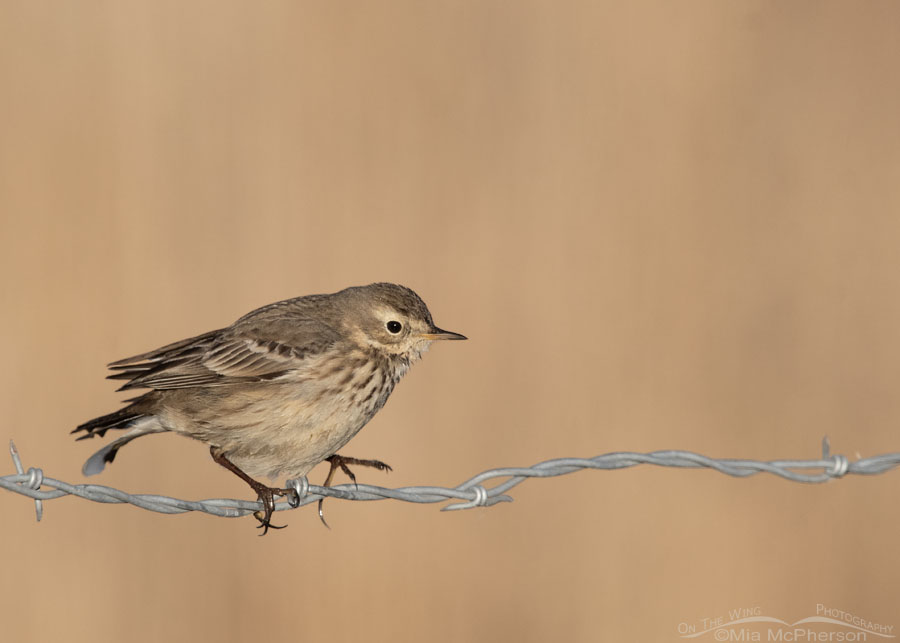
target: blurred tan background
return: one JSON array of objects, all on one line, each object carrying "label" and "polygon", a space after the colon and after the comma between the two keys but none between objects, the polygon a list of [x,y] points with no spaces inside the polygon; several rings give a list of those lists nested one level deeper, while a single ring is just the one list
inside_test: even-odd
[{"label": "blurred tan background", "polygon": [[[85,482],[79,468],[102,441],[75,443],[67,433],[78,423],[118,407],[104,363],[229,323],[251,309],[279,299],[387,279],[410,285],[429,303],[437,324],[469,335],[470,342],[435,346],[344,453],[389,461],[393,474],[360,470],[360,480],[384,485],[456,484],[486,468],[624,450],[688,449],[715,456],[763,459],[815,457],[826,433],[835,451],[855,457],[900,450],[900,125],[900,6],[894,3],[794,2],[42,2],[4,0],[0,2],[0,314],[2,440],[15,439],[26,463],[67,482]],[[0,492],[4,641],[485,640],[676,640],[678,625],[749,606],[790,622],[813,614],[818,602],[900,628],[897,500],[900,472],[806,487],[766,476],[739,480],[708,471],[642,468],[527,482],[513,491],[514,503],[459,513],[400,503],[327,502],[328,531],[310,507],[277,516],[291,527],[258,539],[253,518],[227,520],[197,514],[170,516],[70,499],[48,502],[40,525],[27,499]],[[204,446],[168,434],[135,442],[95,481],[136,493],[253,499],[245,485],[211,461]]]}]

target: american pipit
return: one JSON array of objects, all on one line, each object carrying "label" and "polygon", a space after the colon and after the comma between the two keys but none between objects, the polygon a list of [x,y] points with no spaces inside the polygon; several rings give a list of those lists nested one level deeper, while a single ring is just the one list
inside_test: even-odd
[{"label": "american pipit", "polygon": [[128,429],[125,433],[89,458],[83,468],[84,475],[95,475],[113,460],[121,447],[142,435],[170,431],[208,443],[213,460],[245,480],[257,494],[265,509],[255,514],[266,534],[274,508],[274,496],[290,495],[291,490],[270,487],[255,480],[259,476],[295,478],[304,475],[323,460],[331,462],[326,487],[337,467],[355,479],[346,465],[355,464],[390,470],[383,462],[342,457],[336,453],[383,407],[397,382],[436,339],[466,340],[465,336],[435,327],[429,309],[414,291],[391,283],[378,283],[324,295],[311,295],[270,304],[245,315],[230,326],[109,364],[114,373],[108,378],[129,380],[119,390],[151,388],[119,410],[80,425],[73,432],[87,432],[78,440],[103,435],[110,429]]}]

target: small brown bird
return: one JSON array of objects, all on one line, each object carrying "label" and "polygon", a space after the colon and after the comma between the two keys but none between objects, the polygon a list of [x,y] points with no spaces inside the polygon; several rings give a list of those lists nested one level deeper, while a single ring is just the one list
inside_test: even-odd
[{"label": "small brown bird", "polygon": [[125,433],[89,458],[82,469],[85,475],[99,474],[125,444],[143,435],[171,431],[208,443],[213,459],[251,485],[265,509],[255,514],[266,534],[271,524],[275,496],[288,496],[292,490],[270,487],[255,480],[258,476],[297,478],[325,460],[332,464],[324,486],[328,486],[337,467],[355,480],[347,465],[362,465],[390,471],[390,467],[377,460],[361,460],[336,454],[380,410],[398,381],[435,340],[464,340],[465,336],[437,328],[425,303],[412,289],[389,283],[375,283],[330,294],[306,296],[274,303],[249,313],[229,326],[112,363],[110,379],[129,380],[119,390],[147,388],[151,391],[130,400],[124,408],[78,426],[73,432],[86,432],[78,440],[104,435],[109,429],[128,429]]}]

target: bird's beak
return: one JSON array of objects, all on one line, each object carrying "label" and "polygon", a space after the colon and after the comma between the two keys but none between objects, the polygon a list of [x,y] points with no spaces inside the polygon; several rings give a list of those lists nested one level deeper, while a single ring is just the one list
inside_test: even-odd
[{"label": "bird's beak", "polygon": [[467,340],[466,336],[454,332],[448,331],[435,327],[434,327],[427,333],[423,333],[420,337],[430,340]]}]

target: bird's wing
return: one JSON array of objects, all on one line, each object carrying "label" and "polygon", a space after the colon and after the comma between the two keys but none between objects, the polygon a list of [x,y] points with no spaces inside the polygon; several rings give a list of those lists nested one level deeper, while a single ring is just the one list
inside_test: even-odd
[{"label": "bird's wing", "polygon": [[111,364],[111,369],[118,371],[108,378],[130,380],[119,389],[148,388],[159,390],[226,385],[241,382],[254,382],[270,380],[304,367],[310,357],[320,353],[339,339],[337,333],[319,321],[308,319],[270,319],[263,323],[239,323],[234,326],[169,345],[160,349]]}]

